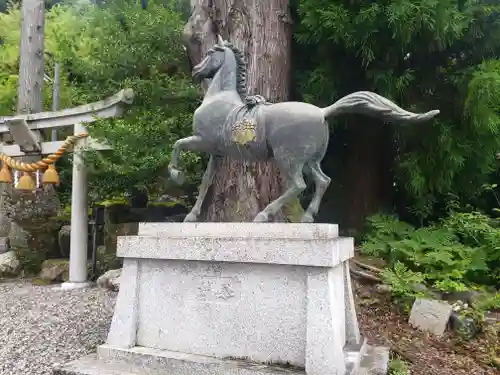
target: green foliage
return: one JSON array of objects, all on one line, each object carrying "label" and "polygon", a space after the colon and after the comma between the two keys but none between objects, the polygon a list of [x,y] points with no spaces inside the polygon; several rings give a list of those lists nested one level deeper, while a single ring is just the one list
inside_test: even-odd
[{"label": "green foliage", "polygon": [[395,216],[381,214],[377,214],[368,218],[366,232],[362,249],[367,254],[382,258],[386,258],[391,261],[391,266],[395,264],[395,259],[390,259],[391,249],[391,243],[394,241],[401,241],[414,231],[414,228],[409,224],[398,220]]},{"label": "green foliage", "polygon": [[[19,57],[20,31],[20,12],[18,7],[10,7],[8,13],[0,13],[0,112],[0,116],[12,115],[16,109],[16,104],[18,79]],[[55,61],[49,56],[57,55],[56,46],[52,39],[56,37],[53,33],[54,24],[48,20],[46,24],[46,36],[45,45],[47,54],[46,58],[47,66],[47,72],[51,72]],[[69,83],[67,74],[63,74],[61,78],[60,102],[60,106],[64,108],[74,105],[72,95],[72,88]],[[51,106],[53,89],[51,85],[45,83],[44,88],[44,99],[45,107],[48,111]],[[61,21],[66,23],[68,28],[71,28],[72,20],[63,18]],[[51,12],[47,12],[47,18],[50,18]]]},{"label": "green foliage", "polygon": [[19,29],[20,15],[18,9],[12,9],[8,14],[0,13],[0,88],[0,115],[10,115],[15,111],[17,92],[19,45],[20,30]]},{"label": "green foliage", "polygon": [[43,251],[37,251],[24,246],[20,246],[12,249],[14,251],[23,271],[25,276],[32,276],[37,274],[40,272],[42,264],[47,258],[47,253]]},{"label": "green foliage", "polygon": [[[182,41],[183,22],[181,13],[169,1],[149,0],[146,11],[141,8],[140,1],[130,2],[119,0],[113,0],[99,5],[56,5],[46,12],[46,68],[49,75],[56,61],[63,66],[60,107],[64,108],[101,100],[124,88],[132,88],[135,93],[134,102],[122,118],[100,120],[88,125],[93,138],[104,141],[112,147],[112,151],[89,151],[85,158],[90,171],[91,196],[95,199],[105,199],[135,188],[145,188],[153,192],[162,188],[162,176],[169,161],[172,143],[190,132],[192,112],[199,99],[199,90],[192,84],[188,64]],[[0,115],[11,115],[15,109],[19,45],[19,9],[13,8],[6,14],[0,15]],[[196,181],[201,173],[198,154],[185,154],[184,160],[189,182]],[[70,164],[62,160],[63,167],[61,188],[64,193],[70,188]],[[50,108],[52,87],[46,83],[45,108]]]},{"label": "green foliage", "polygon": [[116,258],[116,249],[110,251],[105,248],[105,246],[98,246],[96,256],[97,261],[96,274],[95,276],[99,276],[112,269],[117,269],[122,267],[122,262],[121,258]]},{"label": "green foliage", "polygon": [[[151,0],[146,11],[142,10],[139,5],[115,1],[103,9],[95,8],[85,12],[79,34],[72,36],[69,27],[61,27],[57,35],[64,35],[65,42],[57,44],[61,47],[61,59],[65,66],[70,67],[72,74],[79,83],[77,92],[80,103],[101,99],[125,87],[134,89],[136,96],[134,104],[124,118],[94,122],[89,129],[96,138],[104,139],[113,149],[112,153],[94,152],[88,155],[88,163],[93,166],[93,185],[97,195],[113,195],[131,187],[151,187],[168,163],[173,142],[190,131],[190,120],[199,94],[191,82],[181,36],[183,26],[180,14]],[[199,172],[199,156],[190,154],[186,161],[188,171]],[[64,9],[58,11],[67,12],[71,10]]]},{"label": "green foliage", "polygon": [[299,88],[306,100],[320,104],[330,104],[337,97],[359,89],[375,91],[396,101],[406,108],[422,112],[436,107],[442,113],[430,123],[406,127],[394,127],[392,135],[397,153],[394,167],[388,164],[385,168],[394,170],[396,182],[395,190],[404,196],[405,205],[409,205],[414,216],[421,219],[438,217],[444,213],[443,208],[450,192],[461,200],[477,202],[483,191],[483,184],[491,182],[493,172],[499,170],[495,155],[500,149],[500,123],[499,119],[500,75],[498,56],[500,52],[500,24],[496,19],[500,5],[473,1],[458,2],[451,0],[391,0],[372,2],[357,0],[347,2],[340,0],[301,0],[298,11],[300,24],[295,35],[300,44],[299,48],[307,52],[307,61],[302,61],[301,72],[297,73]]},{"label": "green foliage", "polygon": [[381,277],[385,284],[391,285],[393,294],[397,297],[404,298],[410,297],[415,298],[424,296],[424,292],[422,290],[418,290],[416,286],[425,283],[425,277],[422,273],[409,270],[404,264],[397,260],[392,269],[390,268],[384,269],[381,273]]},{"label": "green foliage", "polygon": [[388,368],[388,375],[410,375],[410,371],[406,362],[396,358],[394,358],[390,360]]},{"label": "green foliage", "polygon": [[392,286],[394,294],[401,296],[416,296],[422,291],[414,288],[420,284],[426,284],[440,292],[457,292],[469,290],[477,285],[500,285],[500,278],[498,272],[498,263],[500,239],[500,227],[496,221],[478,212],[452,212],[448,217],[431,226],[418,229],[400,221],[394,216],[376,215],[368,219],[368,230],[361,248],[362,253],[386,259],[389,266],[381,275],[384,281]]},{"label": "green foliage", "polygon": [[[480,272],[471,272],[477,282],[486,282],[494,280],[500,283],[500,220],[491,218],[479,212],[455,212],[442,222],[442,225],[448,230],[455,233],[461,243],[472,248],[477,249],[478,253],[483,257],[484,265],[489,270],[489,274],[488,280],[484,280]],[[476,261],[481,262],[481,260]]]},{"label": "green foliage", "polygon": [[105,207],[108,207],[116,205],[123,205],[130,206],[130,202],[123,196],[118,196],[114,197],[111,197],[111,198],[101,202],[99,204]]},{"label": "green foliage", "polygon": [[475,307],[480,311],[495,311],[500,310],[500,294],[498,293],[492,293],[494,294],[487,295],[483,298],[478,300]]}]

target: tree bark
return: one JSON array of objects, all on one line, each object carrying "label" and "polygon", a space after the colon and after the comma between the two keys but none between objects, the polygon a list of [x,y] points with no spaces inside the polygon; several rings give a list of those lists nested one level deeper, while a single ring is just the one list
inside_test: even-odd
[{"label": "tree bark", "polygon": [[388,205],[391,199],[392,183],[393,148],[391,142],[392,138],[390,125],[377,120],[361,116],[353,116],[349,121],[348,129],[347,158],[344,184],[345,188],[344,227],[350,230],[357,230],[361,229],[367,217],[374,214]]},{"label": "tree bark", "polygon": [[35,113],[43,112],[44,45],[44,28],[45,24],[44,9],[44,0],[23,0],[21,7],[21,33],[20,56],[18,93],[18,102],[17,109],[19,114]]},{"label": "tree bark", "polygon": [[[268,101],[275,102],[288,100],[290,91],[291,69],[291,16],[287,0],[191,0],[193,10],[185,29],[190,60],[193,65],[198,63],[206,52],[216,41],[217,33],[234,44],[245,53],[247,62],[248,95],[256,94],[263,95]],[[284,183],[276,166],[273,161],[251,163],[225,157],[218,160],[213,184],[205,200],[202,215],[204,220],[221,222],[236,221],[252,221],[259,211],[272,201],[281,195],[285,188]],[[285,214],[281,211],[272,219],[276,221],[285,221]]]},{"label": "tree bark", "polygon": [[[45,0],[23,0],[21,4],[21,25],[20,56],[18,86],[18,93],[17,112],[20,114],[38,113],[43,111],[44,58],[44,39],[45,17]],[[13,247],[27,247],[29,234],[13,222],[10,229],[11,243]],[[25,162],[30,162],[38,160],[40,156],[25,156],[20,159]],[[35,130],[35,133],[40,140],[43,134]],[[8,141],[5,137],[3,141]]]}]

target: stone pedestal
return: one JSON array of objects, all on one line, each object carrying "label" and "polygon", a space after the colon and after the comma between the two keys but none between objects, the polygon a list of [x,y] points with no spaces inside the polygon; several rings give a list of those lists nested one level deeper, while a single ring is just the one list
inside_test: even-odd
[{"label": "stone pedestal", "polygon": [[142,373],[147,370],[158,374],[187,375],[237,374],[246,375],[296,373],[311,375],[360,375],[360,363],[378,353],[366,345],[359,332],[350,282],[348,260],[354,253],[353,239],[338,237],[338,226],[326,224],[186,223],[167,223],[163,224],[141,224],[138,236],[119,237],[118,256],[124,258],[121,285],[107,342],[98,348],[97,358],[89,358],[70,364],[56,374],[100,374],[87,369],[102,367],[102,374],[122,368],[128,374]]}]

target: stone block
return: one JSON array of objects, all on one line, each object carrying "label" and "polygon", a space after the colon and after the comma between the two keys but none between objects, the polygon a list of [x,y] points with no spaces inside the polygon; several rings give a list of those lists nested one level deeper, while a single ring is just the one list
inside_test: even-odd
[{"label": "stone block", "polygon": [[0,277],[12,277],[17,276],[21,269],[21,265],[14,251],[10,251],[0,255]]},{"label": "stone block", "polygon": [[212,262],[247,263],[325,267],[339,266],[343,262],[352,257],[354,253],[353,238],[339,238],[337,225],[321,224],[308,225],[300,224],[286,224],[276,223],[270,224],[226,223],[222,225],[217,223],[167,223],[163,225],[156,223],[140,224],[138,236],[122,236],[118,238],[118,257],[140,259],[155,259]]},{"label": "stone block", "polygon": [[96,283],[98,287],[114,291],[118,291],[119,289],[120,283],[121,269],[113,269],[115,270],[110,270],[105,273],[98,278]]},{"label": "stone block", "polygon": [[2,254],[6,253],[10,251],[10,241],[8,237],[0,237],[0,254]]},{"label": "stone block", "polygon": [[423,331],[427,331],[438,336],[443,334],[446,329],[452,310],[452,306],[448,303],[444,301],[424,299],[417,298],[414,303],[410,314],[409,323],[413,326]]}]

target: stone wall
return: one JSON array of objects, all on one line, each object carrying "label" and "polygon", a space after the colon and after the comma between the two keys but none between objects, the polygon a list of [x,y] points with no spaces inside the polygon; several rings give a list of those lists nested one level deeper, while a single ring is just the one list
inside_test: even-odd
[{"label": "stone wall", "polygon": [[9,228],[9,239],[11,249],[15,251],[24,271],[29,274],[38,272],[44,260],[52,254],[56,248],[55,236],[61,225],[56,219],[60,209],[60,202],[53,186],[49,185],[33,192],[16,190],[7,185],[3,184],[1,199],[1,206],[5,217],[10,223],[3,222],[0,230],[5,234]]}]

